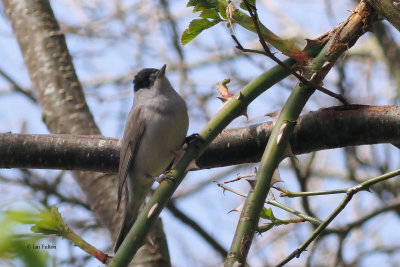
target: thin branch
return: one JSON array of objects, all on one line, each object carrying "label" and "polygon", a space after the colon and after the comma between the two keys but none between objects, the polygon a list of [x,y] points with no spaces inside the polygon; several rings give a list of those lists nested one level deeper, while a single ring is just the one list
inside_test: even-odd
[{"label": "thin branch", "polygon": [[160,2],[164,15],[168,22],[170,26],[172,33],[172,35],[171,40],[176,51],[179,57],[181,67],[182,65],[183,67],[184,59],[184,54],[181,46],[179,42],[180,39],[179,36],[177,27],[176,22],[172,16],[169,10],[169,5],[167,0],[160,0]]},{"label": "thin branch", "polygon": [[[294,171],[296,175],[296,177],[300,185],[301,191],[307,191],[307,183],[312,174],[312,164],[314,161],[316,152],[313,152],[307,164],[304,172],[301,171],[298,162],[292,157],[290,158],[290,162]],[[311,206],[307,197],[303,197],[301,200],[304,209],[307,214],[313,217],[316,217],[314,213],[311,209]]]},{"label": "thin branch", "polygon": [[[322,221],[316,218],[314,218],[298,211],[278,202],[279,201],[273,200],[265,200],[265,203],[282,209],[307,221],[308,221],[313,224],[318,225],[322,223]],[[216,182],[217,185],[225,190],[226,190],[235,194],[242,197],[247,198],[247,194],[245,194],[234,189],[229,187],[222,183]]]},{"label": "thin branch", "polygon": [[330,214],[326,220],[316,228],[306,241],[302,243],[299,247],[277,265],[278,266],[283,266],[295,257],[299,257],[302,252],[306,249],[311,242],[317,238],[320,234],[347,205],[355,194],[361,191],[365,191],[375,184],[379,183],[394,177],[400,175],[400,169],[394,171],[368,180],[353,187],[348,190],[346,195],[342,201],[334,211]]},{"label": "thin branch", "polygon": [[336,194],[347,193],[348,189],[344,189],[328,190],[323,191],[303,192],[292,192],[288,190],[275,186],[271,186],[275,189],[281,192],[280,197],[290,197],[288,198],[301,197],[312,196],[323,195]]},{"label": "thin branch", "polygon": [[17,180],[18,184],[26,185],[30,188],[35,192],[42,191],[46,194],[46,198],[51,195],[53,195],[59,198],[61,202],[65,203],[69,203],[73,204],[78,205],[90,211],[90,207],[86,203],[79,199],[74,197],[69,197],[62,194],[56,189],[59,184],[60,180],[62,176],[65,172],[61,172],[54,181],[50,183],[46,180],[41,179],[35,182],[32,178],[32,174],[30,171],[24,170],[25,174],[21,180]]},{"label": "thin branch", "polygon": [[12,85],[12,89],[17,92],[21,93],[30,99],[32,102],[37,103],[37,101],[35,97],[33,96],[31,91],[27,91],[17,84],[17,82],[13,79],[1,69],[0,70],[0,75]]},{"label": "thin branch", "polygon": [[376,216],[389,211],[395,211],[400,208],[400,199],[397,199],[397,200],[381,208],[375,210],[369,213],[358,219],[357,220],[339,228],[330,228],[326,230],[323,234],[323,235],[336,234],[343,234],[345,235],[355,228],[358,228],[371,219],[375,218]]},{"label": "thin branch", "polygon": [[245,178],[248,178],[255,177],[257,172],[257,170],[255,167],[255,172],[251,174],[241,175],[238,174],[237,177],[230,180],[228,180],[224,182],[225,184],[235,182]]},{"label": "thin branch", "polygon": [[171,199],[171,201],[175,201],[179,199],[185,198],[187,196],[193,195],[193,193],[200,191],[200,190],[209,185],[214,181],[219,180],[227,176],[232,174],[232,173],[237,171],[243,167],[243,165],[236,165],[238,166],[233,166],[227,170],[224,171],[214,176],[212,176],[205,180],[197,184],[190,188],[181,188],[183,189],[177,191]]},{"label": "thin branch", "polygon": [[239,42],[236,37],[232,36],[237,45],[236,47],[243,52],[249,52],[263,54],[271,59],[279,65],[288,71],[298,79],[302,83],[307,86],[314,88],[336,99],[346,105],[351,104],[341,95],[333,92],[312,81],[307,79],[301,75],[296,72],[276,57],[270,50],[267,44],[262,35],[258,21],[258,15],[256,7],[248,3],[248,0],[242,1],[245,3],[251,17],[254,25],[256,29],[259,40],[264,50],[264,54],[260,51],[248,49],[243,48],[243,47]]},{"label": "thin branch", "polygon": [[227,256],[227,250],[220,244],[209,234],[195,221],[189,217],[176,207],[175,203],[173,201],[169,201],[166,207],[169,211],[178,219],[191,228],[197,233],[209,244],[220,254],[223,259]]}]

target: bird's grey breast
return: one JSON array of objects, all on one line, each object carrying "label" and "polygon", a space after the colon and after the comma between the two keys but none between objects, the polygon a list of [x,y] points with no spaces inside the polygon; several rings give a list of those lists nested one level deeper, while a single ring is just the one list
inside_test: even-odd
[{"label": "bird's grey breast", "polygon": [[[186,105],[183,99],[177,94],[172,96],[166,95],[160,95],[146,101],[134,103],[141,107],[143,118],[145,122],[145,133],[142,138],[134,169],[146,172],[145,175],[158,176],[168,167],[174,156],[173,152],[179,149],[183,144],[188,128],[188,118]],[[142,97],[149,97],[143,94]]]}]

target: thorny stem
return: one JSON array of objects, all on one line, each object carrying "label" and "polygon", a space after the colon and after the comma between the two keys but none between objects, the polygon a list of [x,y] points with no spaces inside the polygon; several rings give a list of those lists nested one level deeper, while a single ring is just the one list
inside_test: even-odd
[{"label": "thorny stem", "polygon": [[337,194],[346,193],[347,191],[347,189],[343,189],[329,190],[324,191],[304,192],[292,192],[288,190],[275,186],[271,186],[275,189],[281,192],[280,197],[287,197],[291,198],[298,197],[313,196],[320,195]]},{"label": "thorny stem", "polygon": [[[255,184],[250,191],[243,207],[240,217],[228,256],[225,261],[225,266],[237,266],[246,264],[247,255],[250,249],[264,203],[266,197],[271,185],[272,176],[285,154],[296,123],[300,113],[309,99],[316,90],[308,85],[300,83],[294,88],[284,106],[273,129],[261,160]],[[338,58],[346,51],[355,44],[360,37],[367,31],[376,20],[376,13],[367,5],[361,1],[344,23],[333,29],[328,35],[329,40],[319,54],[312,61],[308,69],[308,73],[312,73],[311,80],[318,83],[322,81],[331,69]]]},{"label": "thorny stem", "polygon": [[[318,225],[322,223],[322,221],[316,218],[307,215],[289,207],[277,201],[272,199],[273,200],[265,200],[265,203],[282,209],[305,220],[308,221],[313,224]],[[224,190],[226,190],[242,197],[247,198],[247,194],[245,194],[227,186],[225,184],[215,181],[216,184]]]}]

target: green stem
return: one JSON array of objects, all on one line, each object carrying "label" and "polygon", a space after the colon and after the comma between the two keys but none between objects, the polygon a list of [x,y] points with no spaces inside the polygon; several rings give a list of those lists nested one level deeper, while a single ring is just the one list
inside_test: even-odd
[{"label": "green stem", "polygon": [[[275,200],[265,200],[265,203],[279,208],[297,216],[314,224],[319,225],[322,221],[302,213],[283,204]],[[217,182],[217,185],[225,190],[229,191],[242,197],[247,198],[247,195],[243,193],[233,189],[229,187],[224,184]]]},{"label": "green stem", "polygon": [[306,192],[292,192],[287,190],[281,189],[276,189],[283,192],[284,193],[280,194],[280,197],[287,197],[291,198],[298,197],[312,196],[321,195],[335,194],[346,193],[347,189],[326,190],[324,191]]},{"label": "green stem", "polygon": [[[262,74],[243,88],[241,91],[224,104],[220,111],[210,120],[199,134],[203,138],[203,142],[199,142],[190,147],[174,169],[170,174],[174,179],[162,182],[158,187],[150,200],[144,208],[114,257],[109,266],[127,266],[134,256],[141,245],[147,233],[174,192],[184,178],[185,170],[189,163],[203,153],[207,147],[222,130],[234,119],[239,116],[256,97],[289,75],[289,72],[280,66],[276,66]],[[315,56],[321,49],[320,45],[316,44],[309,47],[306,51],[309,56]],[[291,59],[288,59],[283,62],[291,67],[295,62]]]},{"label": "green stem", "polygon": [[[280,162],[287,147],[289,138],[293,130],[297,118],[306,102],[314,91],[312,88],[306,87],[296,86],[293,91],[282,110],[280,115],[273,129],[266,148],[261,160],[259,169],[256,178],[256,185],[249,193],[244,205],[231,247],[230,252],[225,262],[225,266],[233,266],[237,263],[245,263],[248,251],[250,247],[259,219],[259,215],[270,188],[271,179],[274,172]],[[285,132],[283,136],[278,141],[278,136],[283,125],[286,125]]]},{"label": "green stem", "polygon": [[[284,156],[285,151],[288,151],[289,140],[292,134],[297,119],[304,106],[315,90],[307,86],[297,85],[292,92],[284,106],[274,127],[261,160],[259,169],[256,178],[256,185],[250,191],[244,205],[230,250],[225,262],[225,266],[232,266],[245,264],[248,252],[250,248],[259,219],[259,215],[263,207],[264,201],[270,189],[271,180],[274,172],[280,162]],[[306,73],[311,77],[306,77],[316,84],[321,83],[337,59],[358,40],[372,24],[376,17],[369,7],[362,1],[345,22],[338,27],[334,29],[330,35],[330,39],[326,45],[312,62]]]},{"label": "green stem", "polygon": [[63,235],[63,237],[71,241],[72,243],[80,248],[86,252],[90,255],[94,256],[96,258],[101,262],[105,264],[106,263],[107,263],[110,258],[109,256],[88,243],[79,236],[70,230],[69,232]]},{"label": "green stem", "polygon": [[373,8],[377,10],[377,12],[390,22],[399,32],[400,30],[400,5],[398,4],[394,4],[395,1],[391,0],[364,0],[369,4],[374,7]]},{"label": "green stem", "polygon": [[265,202],[273,206],[278,207],[284,210],[301,218],[312,223],[313,224],[318,225],[322,223],[322,221],[320,220],[307,215],[300,212],[287,206],[280,203],[274,200],[266,200]]}]

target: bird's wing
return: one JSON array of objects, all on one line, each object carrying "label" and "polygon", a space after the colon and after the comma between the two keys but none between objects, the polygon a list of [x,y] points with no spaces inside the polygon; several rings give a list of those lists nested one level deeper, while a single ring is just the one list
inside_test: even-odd
[{"label": "bird's wing", "polygon": [[[142,137],[145,129],[145,123],[143,118],[141,115],[141,107],[133,110],[133,114],[129,114],[123,139],[121,147],[120,159],[118,181],[118,202],[117,209],[118,209],[121,201],[123,188],[126,183],[127,176],[129,171],[133,165],[135,160],[136,154]],[[126,194],[125,196],[128,201],[127,186],[126,189]]]}]

